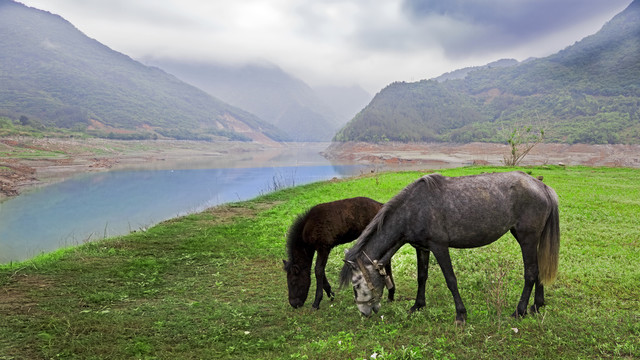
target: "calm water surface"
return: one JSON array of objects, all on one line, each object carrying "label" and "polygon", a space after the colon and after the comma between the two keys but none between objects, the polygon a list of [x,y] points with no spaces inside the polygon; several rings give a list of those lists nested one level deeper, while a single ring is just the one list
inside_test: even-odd
[{"label": "calm water surface", "polygon": [[349,165],[336,166],[328,165],[297,165],[292,166],[168,170],[109,171],[101,173],[85,174],[23,194],[0,204],[0,263],[25,260],[41,253],[49,252],[61,247],[76,245],[89,241],[123,234],[149,226],[170,218],[198,211],[223,203],[248,199],[273,190],[274,184],[288,186],[299,185],[322,180],[359,174],[363,166]]}]

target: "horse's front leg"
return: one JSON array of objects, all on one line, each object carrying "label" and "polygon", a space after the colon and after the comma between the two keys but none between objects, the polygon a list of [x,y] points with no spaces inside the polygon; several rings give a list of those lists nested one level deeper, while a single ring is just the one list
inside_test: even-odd
[{"label": "horse's front leg", "polygon": [[427,250],[421,250],[416,247],[417,265],[418,276],[417,280],[418,284],[418,288],[414,305],[410,308],[409,313],[412,313],[422,308],[426,305],[425,296],[425,292],[426,282],[428,278],[428,269],[430,252]]},{"label": "horse's front leg", "polygon": [[394,301],[395,292],[396,288],[395,286],[395,282],[393,278],[391,264],[391,260],[389,260],[389,261],[385,266],[385,270],[388,275],[391,279],[391,280],[394,285],[391,289],[388,290],[388,301]]},{"label": "horse's front leg", "polygon": [[315,267],[316,287],[315,299],[312,305],[313,309],[318,309],[323,296],[323,289],[328,288],[327,294],[332,294],[329,283],[326,279],[325,270],[330,250],[326,249],[318,249]]},{"label": "horse's front leg", "polygon": [[445,278],[448,287],[453,296],[456,310],[456,318],[455,323],[462,326],[465,322],[467,313],[458,290],[457,281],[452,266],[448,247],[440,246],[432,246],[431,250],[436,258]]}]

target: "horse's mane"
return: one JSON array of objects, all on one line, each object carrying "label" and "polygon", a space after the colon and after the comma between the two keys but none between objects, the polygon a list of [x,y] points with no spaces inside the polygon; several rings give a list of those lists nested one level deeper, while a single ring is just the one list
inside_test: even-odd
[{"label": "horse's mane", "polygon": [[[406,203],[417,189],[422,186],[427,186],[420,191],[430,191],[439,188],[445,178],[442,175],[435,173],[434,174],[426,175],[418,179],[404,188],[384,205],[367,226],[358,239],[356,243],[345,255],[345,261],[354,261],[362,249],[376,232],[381,230],[387,216],[395,211]],[[342,287],[349,283],[351,276],[351,267],[345,264],[340,275],[340,281]]]},{"label": "horse's mane", "polygon": [[296,246],[301,243],[302,239],[302,232],[308,215],[311,210],[309,208],[305,213],[301,214],[296,218],[291,226],[288,231],[287,235],[287,239],[286,246],[288,259],[291,263],[293,260],[293,251]]}]

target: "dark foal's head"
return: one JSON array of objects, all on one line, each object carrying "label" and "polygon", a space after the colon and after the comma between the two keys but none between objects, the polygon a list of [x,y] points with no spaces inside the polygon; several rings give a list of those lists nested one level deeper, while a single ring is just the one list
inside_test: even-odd
[{"label": "dark foal's head", "polygon": [[302,306],[306,300],[310,286],[311,280],[310,267],[299,266],[291,261],[283,260],[285,270],[287,274],[288,296],[290,305],[295,308],[298,308]]}]

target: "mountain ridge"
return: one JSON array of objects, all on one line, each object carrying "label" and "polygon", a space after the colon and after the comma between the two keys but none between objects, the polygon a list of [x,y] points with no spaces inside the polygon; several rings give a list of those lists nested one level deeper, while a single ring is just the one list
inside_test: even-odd
[{"label": "mountain ridge", "polygon": [[440,81],[433,79],[411,83],[397,82],[389,85],[376,95],[372,101],[334,137],[334,141],[428,141],[465,143],[474,141],[505,142],[504,131],[519,126],[532,126],[545,131],[546,140],[553,142],[578,143],[640,143],[640,17],[640,0],[635,0],[628,7],[605,24],[601,30],[548,57],[535,59],[506,67],[480,67],[467,72],[463,78]]},{"label": "mountain ridge", "polygon": [[8,0],[0,0],[0,58],[0,115],[13,117],[24,116],[36,119],[45,125],[87,131],[95,130],[95,125],[112,132],[155,134],[172,138],[191,138],[202,139],[227,138],[237,140],[261,139],[263,134],[273,141],[287,140],[287,136],[278,129],[246,111],[229,105],[157,68],[148,67],[88,37],[60,16]]}]

